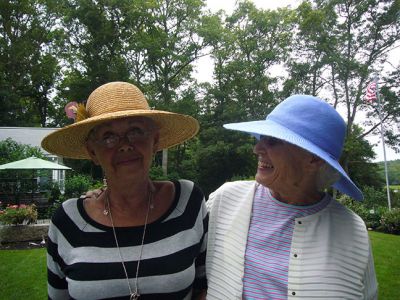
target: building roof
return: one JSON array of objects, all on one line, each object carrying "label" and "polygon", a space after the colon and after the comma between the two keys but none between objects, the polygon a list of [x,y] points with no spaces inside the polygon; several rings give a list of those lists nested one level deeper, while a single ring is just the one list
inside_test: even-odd
[{"label": "building roof", "polygon": [[39,147],[45,154],[49,154],[41,147],[41,142],[44,137],[59,128],[51,128],[29,127],[0,127],[0,141],[10,138],[17,142],[22,144],[26,144],[35,147]]}]

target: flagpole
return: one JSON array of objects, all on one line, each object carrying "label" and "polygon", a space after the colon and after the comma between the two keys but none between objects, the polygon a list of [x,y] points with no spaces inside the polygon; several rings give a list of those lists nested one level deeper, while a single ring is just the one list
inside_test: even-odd
[{"label": "flagpole", "polygon": [[381,123],[381,131],[380,129],[381,134],[381,138],[383,149],[384,162],[385,174],[386,182],[387,194],[388,204],[389,212],[391,209],[391,202],[389,185],[388,170],[387,163],[385,146],[384,137],[384,131],[382,113],[380,97],[378,83],[378,77],[376,74],[374,79],[376,86],[376,94],[378,105],[378,111]]}]

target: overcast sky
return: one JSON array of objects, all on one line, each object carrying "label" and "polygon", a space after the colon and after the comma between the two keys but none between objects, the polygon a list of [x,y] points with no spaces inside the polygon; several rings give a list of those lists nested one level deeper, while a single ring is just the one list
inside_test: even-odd
[{"label": "overcast sky", "polygon": [[[265,9],[275,9],[279,7],[290,6],[291,8],[295,8],[302,2],[298,0],[281,0],[277,1],[263,0],[254,0],[252,1],[258,8]],[[211,81],[213,69],[209,67],[213,63],[210,63],[209,58],[205,57],[205,58],[199,60],[197,64],[197,74],[196,78],[201,81]],[[236,0],[207,0],[207,6],[212,12],[216,12],[222,9],[228,14],[232,13],[235,6]],[[381,141],[380,135],[375,136],[371,136],[367,139],[374,145],[375,143],[374,150],[377,155],[376,161],[384,161],[383,148]],[[386,158],[388,161],[391,160],[400,159],[400,154],[397,154],[391,149],[386,146]],[[394,55],[392,55],[390,60],[394,63],[397,61],[400,54],[400,50]]]}]

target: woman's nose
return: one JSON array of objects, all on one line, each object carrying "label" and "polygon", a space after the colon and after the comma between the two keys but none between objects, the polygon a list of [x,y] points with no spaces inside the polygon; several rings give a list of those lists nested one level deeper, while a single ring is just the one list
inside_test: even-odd
[{"label": "woman's nose", "polygon": [[258,141],[253,148],[253,153],[257,154],[262,153],[266,151],[266,147],[265,142],[264,144],[262,140],[258,140]]},{"label": "woman's nose", "polygon": [[131,151],[133,148],[133,146],[126,137],[125,137],[121,139],[118,147],[118,151],[124,152],[125,151]]}]

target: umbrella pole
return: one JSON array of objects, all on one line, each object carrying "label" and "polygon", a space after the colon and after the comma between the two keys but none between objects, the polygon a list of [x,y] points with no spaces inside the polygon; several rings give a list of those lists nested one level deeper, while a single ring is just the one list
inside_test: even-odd
[{"label": "umbrella pole", "polygon": [[15,197],[16,205],[18,205],[19,207],[20,201],[19,196],[20,190],[20,186],[19,181],[18,170],[16,173],[16,193]]},{"label": "umbrella pole", "polygon": [[[33,180],[31,181],[32,183],[31,197],[31,201],[33,204],[34,198],[34,187]],[[35,179],[35,169],[32,169],[32,179]]]}]

